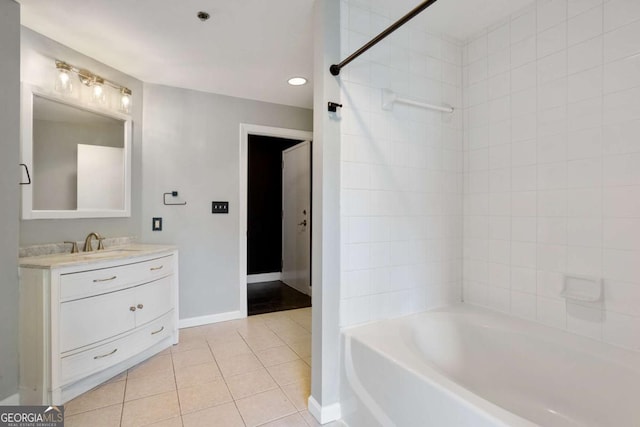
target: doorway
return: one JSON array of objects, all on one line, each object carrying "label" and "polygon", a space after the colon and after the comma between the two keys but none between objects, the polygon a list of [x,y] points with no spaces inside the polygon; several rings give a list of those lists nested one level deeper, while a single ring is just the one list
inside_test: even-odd
[{"label": "doorway", "polygon": [[248,315],[308,307],[311,303],[310,273],[310,142],[258,135],[249,135],[248,147],[247,238],[247,293]]},{"label": "doorway", "polygon": [[246,229],[241,229],[241,286],[241,310],[247,315],[302,308],[311,306],[311,230],[312,226],[311,203],[311,132],[246,125],[241,126],[241,189],[241,224],[246,224]]}]

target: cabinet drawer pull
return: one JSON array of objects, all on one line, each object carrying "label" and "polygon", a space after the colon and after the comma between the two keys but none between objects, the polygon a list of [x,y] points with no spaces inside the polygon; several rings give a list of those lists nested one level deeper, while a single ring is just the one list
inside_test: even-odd
[{"label": "cabinet drawer pull", "polygon": [[155,271],[160,270],[165,266],[161,265],[157,267],[152,267],[151,266],[150,271]]},{"label": "cabinet drawer pull", "polygon": [[159,330],[151,332],[151,335],[154,335],[163,331],[165,328],[163,325]]},{"label": "cabinet drawer pull", "polygon": [[111,281],[116,279],[118,277],[116,276],[112,276],[112,277],[104,279],[94,279],[93,282],[95,283]]},{"label": "cabinet drawer pull", "polygon": [[112,355],[117,352],[118,349],[117,348],[115,349],[109,353],[102,355],[94,356],[94,360],[100,359]]},{"label": "cabinet drawer pull", "polygon": [[143,304],[138,304],[137,307],[139,309],[143,309],[144,305],[143,307]]},{"label": "cabinet drawer pull", "polygon": [[134,312],[136,311],[136,307],[135,306],[131,306],[129,309],[130,309],[130,311]]}]

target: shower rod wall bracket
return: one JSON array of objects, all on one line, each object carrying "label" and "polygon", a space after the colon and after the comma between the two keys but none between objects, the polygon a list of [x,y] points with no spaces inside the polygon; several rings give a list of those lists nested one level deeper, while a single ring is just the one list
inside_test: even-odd
[{"label": "shower rod wall bracket", "polygon": [[343,105],[338,103],[332,102],[328,102],[328,111],[331,112],[337,112],[337,108],[342,108],[343,106]]},{"label": "shower rod wall bracket", "polygon": [[338,76],[342,68],[374,46],[389,35],[437,1],[438,0],[426,0],[401,18],[379,34],[370,41],[338,64],[331,65],[329,69],[330,73],[334,76]]}]

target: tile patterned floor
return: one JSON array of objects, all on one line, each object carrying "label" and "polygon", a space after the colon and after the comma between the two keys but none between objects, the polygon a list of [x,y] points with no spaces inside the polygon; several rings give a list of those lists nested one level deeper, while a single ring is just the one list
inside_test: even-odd
[{"label": "tile patterned floor", "polygon": [[180,330],[180,343],[65,404],[66,426],[116,427],[140,426],[173,427],[240,426],[299,427],[320,426],[307,411],[307,399],[310,387],[311,343],[311,308],[252,316],[248,318]]}]

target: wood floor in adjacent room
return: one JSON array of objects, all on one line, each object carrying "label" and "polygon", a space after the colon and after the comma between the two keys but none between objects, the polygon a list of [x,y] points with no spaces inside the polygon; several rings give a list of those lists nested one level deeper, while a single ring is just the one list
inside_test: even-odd
[{"label": "wood floor in adjacent room", "polygon": [[248,314],[251,315],[302,308],[311,307],[311,297],[289,286],[280,280],[248,284],[247,293]]}]

